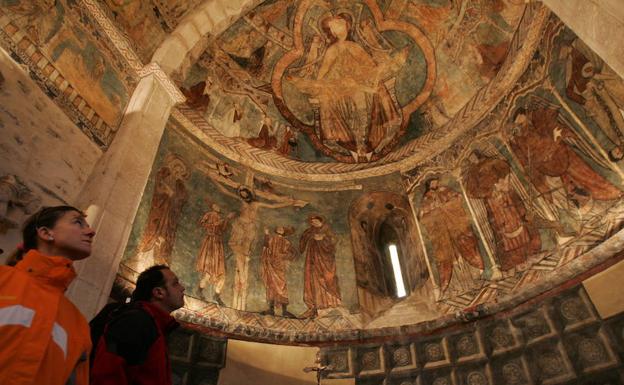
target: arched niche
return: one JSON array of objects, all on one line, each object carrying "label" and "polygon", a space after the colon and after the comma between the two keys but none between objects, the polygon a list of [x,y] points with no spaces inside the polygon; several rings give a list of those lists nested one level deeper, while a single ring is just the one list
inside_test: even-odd
[{"label": "arched niche", "polygon": [[421,287],[429,277],[417,235],[417,229],[407,197],[391,192],[372,192],[362,196],[351,205],[349,212],[349,219],[358,297],[362,310],[370,315],[375,315],[389,308],[398,300],[396,290],[390,257],[387,247],[390,244],[396,244],[399,254],[399,259],[407,294]]}]

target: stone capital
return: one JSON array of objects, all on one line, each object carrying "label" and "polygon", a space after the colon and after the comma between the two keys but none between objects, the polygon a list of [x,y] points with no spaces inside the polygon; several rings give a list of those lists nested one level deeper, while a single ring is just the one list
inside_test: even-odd
[{"label": "stone capital", "polygon": [[157,62],[152,62],[142,68],[137,72],[138,76],[142,79],[151,75],[157,80],[166,92],[171,99],[173,105],[183,103],[186,101],[186,98],[181,92],[173,81],[165,72],[160,66]]}]

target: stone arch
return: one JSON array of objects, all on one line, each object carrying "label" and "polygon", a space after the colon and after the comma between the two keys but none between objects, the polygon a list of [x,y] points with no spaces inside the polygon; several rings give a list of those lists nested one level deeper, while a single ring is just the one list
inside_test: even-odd
[{"label": "stone arch", "polygon": [[[202,43],[209,34],[214,36],[226,30],[232,23],[249,10],[263,2],[259,0],[206,0],[185,17],[175,29],[160,45],[156,50],[151,61],[157,63],[169,77],[180,72],[184,65],[193,61],[193,56],[198,56],[203,52]],[[199,49],[194,48],[199,44]]]},{"label": "stone arch", "polygon": [[416,236],[417,232],[416,225],[407,197],[393,192],[379,191],[365,194],[352,203],[349,213],[352,249],[355,266],[358,295],[362,309],[372,315],[392,306],[395,300],[395,288],[388,253],[383,249],[385,245],[384,228],[391,230],[394,242],[400,250],[402,267],[406,289],[408,293],[412,292],[423,286],[428,278],[428,271]]}]

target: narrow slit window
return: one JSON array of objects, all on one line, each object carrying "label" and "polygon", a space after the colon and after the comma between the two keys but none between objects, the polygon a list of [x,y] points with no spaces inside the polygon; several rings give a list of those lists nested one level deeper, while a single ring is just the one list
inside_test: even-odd
[{"label": "narrow slit window", "polygon": [[393,244],[390,244],[388,247],[390,253],[392,266],[393,270],[396,287],[397,293],[397,297],[401,298],[406,296],[406,292],[402,275],[401,267],[400,265],[397,247]]}]

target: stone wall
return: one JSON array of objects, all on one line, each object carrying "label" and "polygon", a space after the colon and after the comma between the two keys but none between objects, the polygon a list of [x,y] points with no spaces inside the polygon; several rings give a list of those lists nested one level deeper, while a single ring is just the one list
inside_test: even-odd
[{"label": "stone wall", "polygon": [[179,328],[168,337],[169,347],[169,351],[172,369],[172,380],[174,385],[216,385],[219,378],[219,371],[225,364],[227,341],[222,338],[215,338],[201,334],[189,329]]},{"label": "stone wall", "polygon": [[0,257],[0,264],[21,239],[19,227],[29,214],[35,211],[42,205],[72,204],[102,152],[49,98],[23,68],[14,61],[4,50],[0,49],[0,133],[0,213],[0,247],[6,251]]}]

